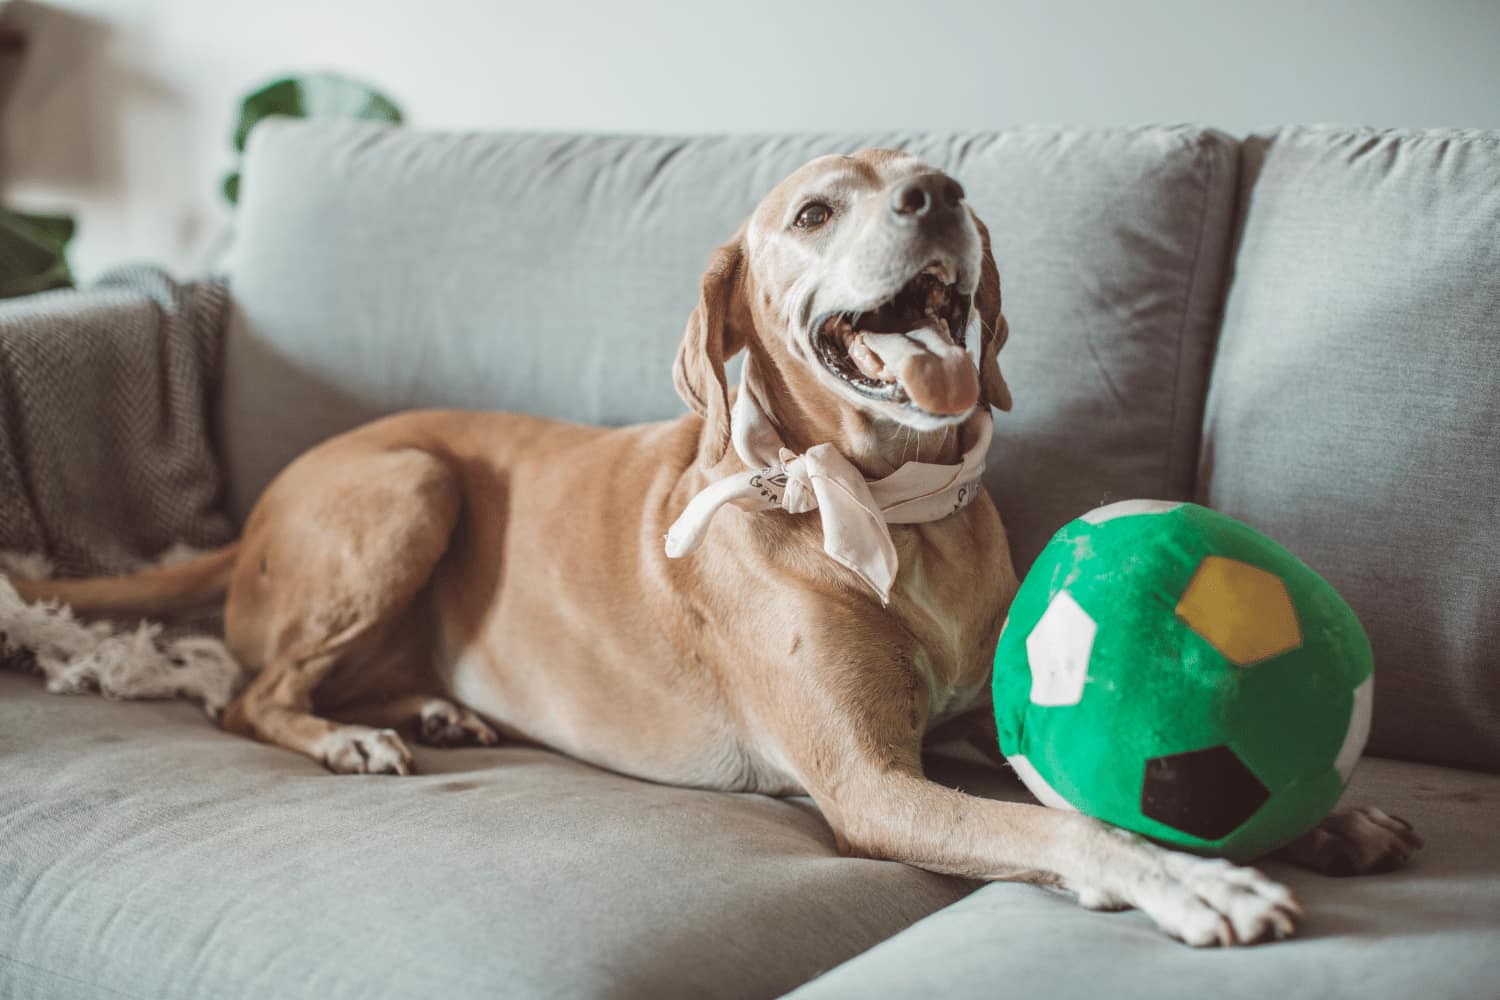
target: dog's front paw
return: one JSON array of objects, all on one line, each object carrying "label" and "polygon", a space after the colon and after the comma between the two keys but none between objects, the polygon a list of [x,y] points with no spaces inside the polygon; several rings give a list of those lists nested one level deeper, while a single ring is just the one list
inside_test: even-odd
[{"label": "dog's front paw", "polygon": [[1158,848],[1140,841],[1141,852],[1122,870],[1100,873],[1096,881],[1075,887],[1081,904],[1092,909],[1118,909],[1134,906],[1144,911],[1166,933],[1192,946],[1226,946],[1286,938],[1292,934],[1303,912],[1290,890],[1251,868],[1237,866],[1223,860],[1207,859]]},{"label": "dog's front paw", "polygon": [[1423,841],[1410,824],[1377,808],[1370,807],[1338,811],[1328,816],[1313,830],[1278,852],[1278,857],[1326,875],[1339,877],[1390,872],[1406,864],[1414,852],[1423,846]]},{"label": "dog's front paw", "polygon": [[332,771],[342,774],[375,774],[410,775],[412,768],[412,755],[394,730],[346,725],[336,728],[320,740],[318,747],[318,758]]},{"label": "dog's front paw", "polygon": [[500,741],[496,732],[475,713],[444,699],[434,698],[425,703],[421,709],[419,721],[419,739],[424,744],[443,747],[476,746],[494,746]]},{"label": "dog's front paw", "polygon": [[1290,937],[1303,911],[1290,890],[1252,868],[1236,866],[1227,861],[1204,859],[1166,851],[1161,875],[1148,881],[1141,891],[1141,907],[1169,932],[1192,946],[1248,944]]}]

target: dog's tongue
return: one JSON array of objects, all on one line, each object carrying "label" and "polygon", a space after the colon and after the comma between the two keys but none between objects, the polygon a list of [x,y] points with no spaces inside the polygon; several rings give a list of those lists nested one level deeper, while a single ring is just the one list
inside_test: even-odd
[{"label": "dog's tongue", "polygon": [[857,334],[848,348],[849,357],[867,377],[883,381],[899,380],[913,403],[922,409],[935,414],[954,415],[966,412],[976,404],[979,390],[977,371],[967,352],[938,330],[925,328],[904,333],[883,334],[864,332]]}]

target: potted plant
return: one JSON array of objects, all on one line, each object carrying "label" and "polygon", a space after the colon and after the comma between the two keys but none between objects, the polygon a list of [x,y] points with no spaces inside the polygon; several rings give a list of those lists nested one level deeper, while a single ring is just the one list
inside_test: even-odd
[{"label": "potted plant", "polygon": [[[66,248],[74,233],[74,222],[69,216],[25,213],[0,206],[0,298],[26,294],[71,285],[72,279],[66,258]],[[24,50],[24,38],[3,21],[8,0],[0,0],[0,102]]]}]

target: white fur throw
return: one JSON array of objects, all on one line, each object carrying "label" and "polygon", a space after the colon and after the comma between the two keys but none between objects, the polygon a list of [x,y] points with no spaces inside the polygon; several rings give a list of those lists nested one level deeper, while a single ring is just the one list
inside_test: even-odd
[{"label": "white fur throw", "polygon": [[[199,703],[216,719],[242,686],[243,672],[220,639],[208,634],[164,637],[162,625],[144,621],[129,627],[110,621],[80,622],[68,607],[47,602],[24,603],[8,580],[0,576],[0,650],[8,654],[22,653],[44,675],[48,692],[60,694],[99,693],[110,699],[161,699],[183,697]],[[0,573],[42,579],[51,575],[51,567],[42,556],[0,553]],[[164,563],[179,561],[193,550],[175,546],[158,561]]]}]

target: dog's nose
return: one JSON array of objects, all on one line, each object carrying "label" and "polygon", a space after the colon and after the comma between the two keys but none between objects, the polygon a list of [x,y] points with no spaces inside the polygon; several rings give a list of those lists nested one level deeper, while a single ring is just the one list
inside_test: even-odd
[{"label": "dog's nose", "polygon": [[914,221],[930,214],[941,214],[955,210],[965,196],[963,189],[958,182],[941,173],[930,173],[905,181],[894,190],[891,197],[891,212],[901,221]]}]

